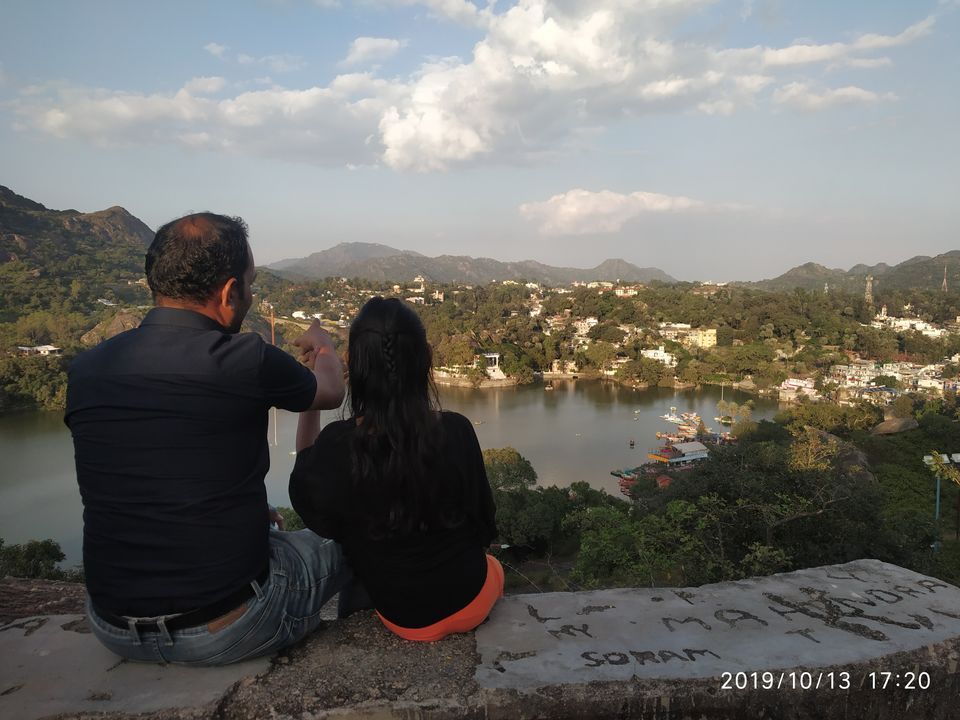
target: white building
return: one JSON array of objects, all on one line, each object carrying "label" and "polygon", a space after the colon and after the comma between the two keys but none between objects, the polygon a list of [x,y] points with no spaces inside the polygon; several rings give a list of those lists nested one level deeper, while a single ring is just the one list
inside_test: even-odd
[{"label": "white building", "polygon": [[676,357],[672,354],[665,351],[663,344],[656,349],[649,349],[641,350],[641,356],[647,358],[660,362],[669,367],[674,367],[677,363]]},{"label": "white building", "polygon": [[819,398],[819,394],[815,387],[815,382],[813,379],[799,378],[789,378],[781,383],[778,394],[780,402],[789,402],[798,400],[802,397],[813,399]]},{"label": "white building", "polygon": [[475,366],[485,367],[488,378],[500,380],[505,379],[506,377],[499,365],[501,353],[484,353],[475,357]]},{"label": "white building", "polygon": [[596,317],[591,316],[584,319],[577,319],[573,324],[577,335],[583,336],[587,334],[589,330],[598,324],[599,322]]},{"label": "white building", "polygon": [[18,346],[18,350],[21,354],[26,355],[57,356],[61,354],[61,348],[51,345],[40,345],[38,346]]}]

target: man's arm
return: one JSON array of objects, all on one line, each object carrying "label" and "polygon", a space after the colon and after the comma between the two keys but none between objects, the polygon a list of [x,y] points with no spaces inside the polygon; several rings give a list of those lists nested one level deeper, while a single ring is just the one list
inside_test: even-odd
[{"label": "man's arm", "polygon": [[299,413],[295,447],[298,453],[312,445],[316,439],[320,431],[320,410],[308,410]]},{"label": "man's arm", "polygon": [[301,351],[301,361],[308,362],[316,380],[316,394],[308,411],[337,408],[342,403],[345,393],[342,363],[337,355],[330,334],[324,330],[318,321],[314,320],[309,329],[293,342]]}]

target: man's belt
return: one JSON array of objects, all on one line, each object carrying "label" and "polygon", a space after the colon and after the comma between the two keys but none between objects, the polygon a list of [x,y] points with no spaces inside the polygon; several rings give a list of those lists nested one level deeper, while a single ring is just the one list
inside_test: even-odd
[{"label": "man's belt", "polygon": [[[183,613],[169,616],[163,621],[167,631],[179,630],[198,626],[220,617],[239,607],[244,602],[256,594],[251,582],[228,596],[212,604]],[[94,603],[93,608],[97,616],[114,627],[122,629],[129,629],[129,618],[102,609]],[[136,620],[135,626],[139,632],[160,632],[158,618]],[[269,565],[254,579],[261,587],[265,585],[269,575]]]}]

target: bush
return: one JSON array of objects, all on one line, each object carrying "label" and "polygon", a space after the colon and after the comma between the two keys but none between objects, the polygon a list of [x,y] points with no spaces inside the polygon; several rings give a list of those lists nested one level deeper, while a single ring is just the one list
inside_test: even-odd
[{"label": "bush", "polygon": [[4,541],[0,537],[0,577],[8,575],[21,578],[60,580],[75,582],[83,582],[83,568],[60,569],[57,564],[65,558],[59,544],[51,539],[29,541],[23,544],[4,545]]}]

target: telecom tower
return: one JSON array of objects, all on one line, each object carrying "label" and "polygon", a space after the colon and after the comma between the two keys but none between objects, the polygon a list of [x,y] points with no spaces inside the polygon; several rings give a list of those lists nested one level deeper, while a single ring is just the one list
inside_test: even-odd
[{"label": "telecom tower", "polygon": [[869,274],[866,278],[865,296],[864,294],[866,303],[870,306],[873,306],[874,302],[873,297],[873,276]]},{"label": "telecom tower", "polygon": [[945,262],[944,271],[944,275],[942,284],[941,288],[944,293],[948,292],[947,273],[947,266]]}]

